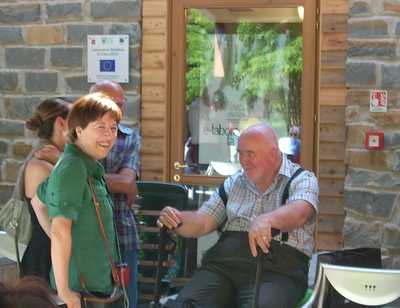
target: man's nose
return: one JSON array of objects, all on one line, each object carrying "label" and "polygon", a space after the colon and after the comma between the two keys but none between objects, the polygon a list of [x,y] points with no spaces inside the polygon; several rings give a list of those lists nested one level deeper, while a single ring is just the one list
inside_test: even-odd
[{"label": "man's nose", "polygon": [[247,164],[248,162],[248,157],[247,159],[246,155],[240,155],[239,158],[240,164],[243,166]]}]

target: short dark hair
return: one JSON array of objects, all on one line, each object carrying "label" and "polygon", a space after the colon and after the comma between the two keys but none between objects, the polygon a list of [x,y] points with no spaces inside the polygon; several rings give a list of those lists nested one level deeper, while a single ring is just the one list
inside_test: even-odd
[{"label": "short dark hair", "polygon": [[122,117],[121,111],[117,104],[107,96],[101,93],[97,92],[83,96],[74,102],[73,104],[67,120],[69,132],[69,140],[72,144],[76,142],[77,138],[76,128],[79,127],[85,129],[89,123],[96,121],[98,119],[103,117],[106,113],[110,113],[117,123],[119,123]]}]

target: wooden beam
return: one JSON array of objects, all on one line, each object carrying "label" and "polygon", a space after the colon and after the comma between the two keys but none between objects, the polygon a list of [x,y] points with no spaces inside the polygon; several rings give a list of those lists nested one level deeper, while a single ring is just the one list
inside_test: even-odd
[{"label": "wooden beam", "polygon": [[142,100],[153,102],[157,101],[158,102],[163,103],[165,109],[165,103],[164,103],[166,98],[165,95],[165,87],[160,85],[143,85],[142,88]]},{"label": "wooden beam", "polygon": [[348,14],[349,12],[349,1],[347,0],[321,0],[321,14]]},{"label": "wooden beam", "polygon": [[333,69],[322,69],[321,71],[320,84],[321,87],[335,87],[333,88],[341,87],[345,87],[346,85],[346,80],[345,76],[346,70],[341,68],[337,68]]},{"label": "wooden beam", "polygon": [[323,51],[336,50],[347,50],[348,46],[347,37],[347,33],[343,32],[344,33],[323,33],[321,41],[321,50]]},{"label": "wooden beam", "polygon": [[153,119],[143,119],[143,123],[146,124],[142,126],[141,132],[142,136],[149,137],[163,137],[165,134],[165,124],[163,120]]},{"label": "wooden beam", "polygon": [[166,116],[166,108],[165,104],[159,102],[155,102],[147,101],[146,104],[143,104],[141,110],[141,115],[142,119],[151,120],[164,120]]},{"label": "wooden beam", "polygon": [[144,35],[149,34],[162,34],[166,35],[167,32],[166,19],[161,17],[155,17],[151,18],[150,17],[143,19],[143,33]]},{"label": "wooden beam", "polygon": [[346,101],[347,89],[344,87],[329,88],[325,87],[321,87],[320,90],[319,98],[320,106],[328,105],[331,106],[344,106],[346,105]]},{"label": "wooden beam", "polygon": [[167,1],[144,0],[143,3],[143,20],[147,17],[162,17],[166,18],[167,16]]},{"label": "wooden beam", "polygon": [[320,107],[320,113],[319,117],[320,121],[320,124],[335,124],[343,126],[345,126],[345,106],[326,106],[326,105]]},{"label": "wooden beam", "polygon": [[322,17],[322,21],[321,30],[323,34],[328,33],[347,32],[348,15],[346,14],[324,14]]},{"label": "wooden beam", "polygon": [[142,43],[142,49],[143,53],[156,51],[157,52],[161,52],[165,51],[166,47],[166,36],[162,34],[148,34],[143,36]]},{"label": "wooden beam", "polygon": [[164,146],[164,139],[161,137],[146,137],[148,138],[144,138],[142,142],[142,146],[141,150],[142,156],[149,155],[156,155],[163,152]]}]

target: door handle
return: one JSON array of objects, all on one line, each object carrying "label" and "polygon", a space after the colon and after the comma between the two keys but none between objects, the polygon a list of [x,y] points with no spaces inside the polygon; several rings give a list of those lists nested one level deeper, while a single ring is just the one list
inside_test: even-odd
[{"label": "door handle", "polygon": [[184,164],[180,164],[180,162],[176,161],[175,160],[173,167],[174,165],[174,169],[177,170],[178,170],[188,167],[188,165]]},{"label": "door handle", "polygon": [[176,182],[180,182],[181,178],[179,174],[175,174],[173,177],[174,181]]}]

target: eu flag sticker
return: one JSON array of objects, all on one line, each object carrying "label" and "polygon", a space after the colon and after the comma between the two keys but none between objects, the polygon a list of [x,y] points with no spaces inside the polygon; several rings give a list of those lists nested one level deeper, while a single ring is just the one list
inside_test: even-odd
[{"label": "eu flag sticker", "polygon": [[100,72],[115,72],[115,60],[100,60]]}]

